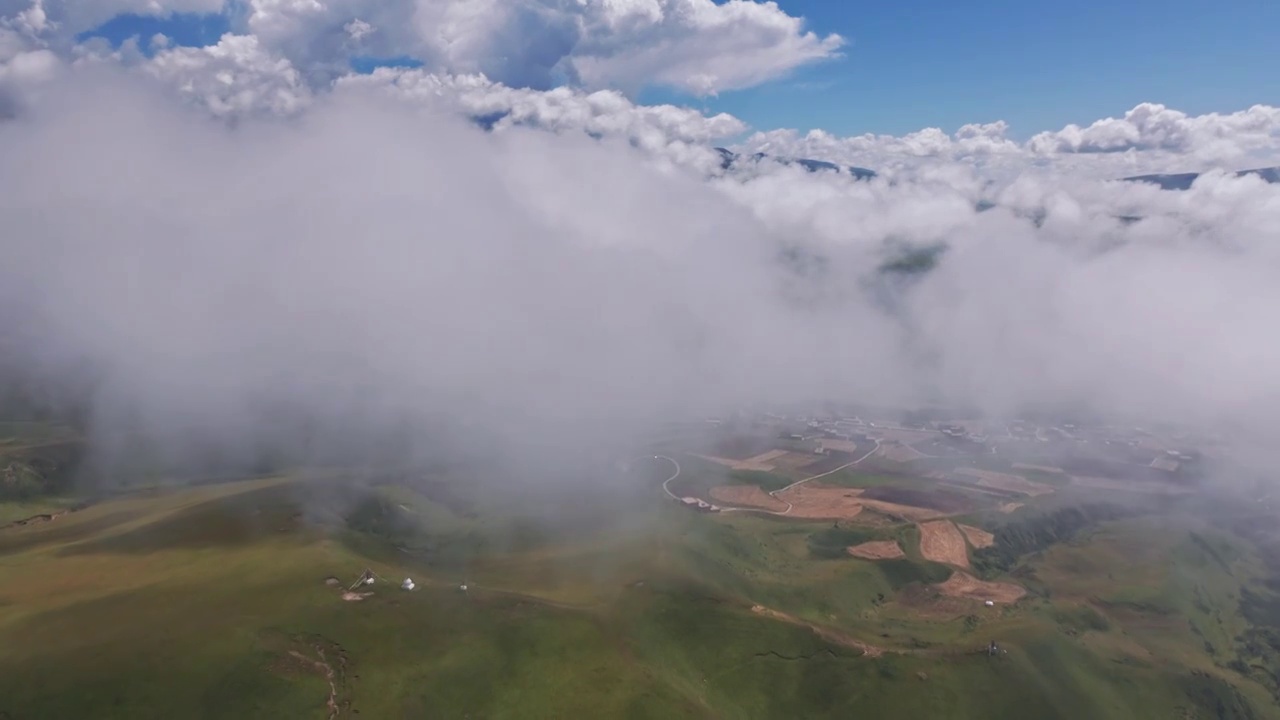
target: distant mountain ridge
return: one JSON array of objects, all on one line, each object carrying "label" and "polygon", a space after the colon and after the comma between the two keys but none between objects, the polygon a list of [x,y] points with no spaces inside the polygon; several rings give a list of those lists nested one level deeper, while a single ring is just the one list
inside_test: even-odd
[{"label": "distant mountain ridge", "polygon": [[[1170,174],[1151,174],[1134,176],[1122,178],[1123,181],[1134,182],[1142,182],[1157,185],[1165,190],[1187,190],[1204,173],[1172,173]],[[1249,175],[1254,175],[1260,177],[1268,183],[1280,184],[1280,166],[1242,170],[1235,173],[1236,177],[1243,177]]]},{"label": "distant mountain ridge", "polygon": [[744,156],[722,147],[716,147],[715,149],[721,156],[721,168],[727,170],[744,158],[757,162],[767,159],[772,159],[787,165],[793,164],[798,165],[811,172],[826,170],[849,173],[856,180],[867,180],[877,177],[877,173],[870,169],[854,166],[842,166],[826,161],[803,158],[772,157],[764,153],[758,153],[748,156]]}]

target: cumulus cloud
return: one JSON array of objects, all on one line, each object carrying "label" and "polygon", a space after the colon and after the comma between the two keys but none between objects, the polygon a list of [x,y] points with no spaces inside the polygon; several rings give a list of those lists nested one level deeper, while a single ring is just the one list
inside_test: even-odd
[{"label": "cumulus cloud", "polygon": [[1123,118],[1108,118],[1097,121],[1085,128],[1071,124],[1059,131],[1041,133],[1030,139],[1029,148],[1036,153],[1114,153],[1135,150],[1154,150],[1196,155],[1208,160],[1234,160],[1254,149],[1273,149],[1280,140],[1280,108],[1256,105],[1246,110],[1228,114],[1211,113],[1193,117],[1160,104],[1142,103],[1126,113]]},{"label": "cumulus cloud", "polygon": [[220,117],[233,118],[255,113],[286,115],[296,112],[310,102],[311,92],[301,75],[288,60],[271,54],[262,47],[256,37],[227,34],[217,44],[198,48],[185,47],[161,48],[145,66],[145,71],[174,88]]},{"label": "cumulus cloud", "polygon": [[400,4],[361,0],[251,0],[233,5],[222,0],[115,0],[88,2],[77,0],[0,0],[0,16],[27,34],[64,47],[77,35],[121,14],[233,13],[237,34],[253,36],[266,52],[285,58],[313,85],[322,85],[345,72],[353,56],[414,56],[439,73],[484,74],[508,85],[546,89],[567,81],[591,89],[613,88],[631,92],[650,85],[662,85],[705,95],[750,86],[783,76],[798,67],[835,56],[844,41],[837,35],[819,36],[773,3],[745,0],[585,0],[577,3],[558,0],[419,0]]},{"label": "cumulus cloud", "polygon": [[695,110],[668,105],[645,106],[634,103],[617,91],[605,90],[590,92],[563,87],[548,91],[511,88],[480,75],[450,76],[415,70],[380,69],[369,75],[347,76],[337,83],[336,91],[379,90],[394,98],[478,119],[497,130],[519,126],[529,126],[557,132],[585,133],[596,137],[621,137],[654,154],[669,156],[709,169],[719,164],[719,156],[711,150],[710,142],[743,132],[747,125],[727,114],[707,116]]}]

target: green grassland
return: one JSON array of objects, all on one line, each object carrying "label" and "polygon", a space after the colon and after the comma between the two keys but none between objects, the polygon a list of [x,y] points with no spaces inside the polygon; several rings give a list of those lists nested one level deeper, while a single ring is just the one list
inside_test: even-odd
[{"label": "green grassland", "polygon": [[[0,718],[197,718],[816,718],[862,716],[977,718],[1280,718],[1259,664],[1265,669],[1270,570],[1258,539],[1230,533],[1219,523],[1178,514],[1176,522],[1143,515],[1092,522],[1042,547],[1019,546],[991,577],[1023,581],[1032,594],[1014,606],[993,609],[928,592],[949,570],[920,558],[915,527],[806,523],[744,513],[704,516],[662,499],[656,483],[635,493],[519,499],[493,497],[501,482],[355,485],[340,478],[281,477],[134,494],[102,501],[47,522],[0,530]],[[837,552],[850,543],[896,539],[908,555],[899,561],[865,561]],[[352,582],[366,566],[382,578],[360,602],[344,602],[325,577]],[[1007,651],[991,658],[982,649],[993,638]],[[863,656],[859,642],[884,650],[878,657]],[[397,587],[405,575],[419,583],[412,593]],[[786,616],[753,611],[760,605]]]}]

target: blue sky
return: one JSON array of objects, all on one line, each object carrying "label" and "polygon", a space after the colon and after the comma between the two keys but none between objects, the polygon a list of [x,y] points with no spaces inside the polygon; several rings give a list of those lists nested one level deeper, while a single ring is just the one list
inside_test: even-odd
[{"label": "blue sky", "polygon": [[[1050,4],[1011,0],[977,0],[967,3],[921,0],[779,0],[784,11],[807,18],[809,28],[822,35],[835,31],[848,39],[843,58],[803,69],[785,80],[704,100],[663,90],[645,90],[640,101],[667,102],[734,114],[757,128],[822,128],[842,136],[867,132],[901,134],[933,125],[951,131],[968,122],[1009,121],[1013,137],[1024,138],[1039,131],[1118,115],[1142,101],[1160,102],[1192,114],[1239,110],[1258,103],[1280,105],[1280,44],[1274,35],[1280,26],[1280,0],[1121,0]],[[180,45],[210,44],[229,28],[226,17],[179,15],[167,19],[120,17],[81,37],[101,36],[116,44],[135,34],[146,40],[161,31]],[[352,65],[363,72],[382,62],[360,57]]]},{"label": "blue sky", "polygon": [[1072,3],[1046,3],[1023,0],[975,0],[967,3],[936,0],[780,0],[787,12],[805,17],[817,33],[837,32],[848,40],[844,58],[802,71],[787,80],[701,102],[652,91],[647,98],[675,100],[737,115],[758,128],[823,128],[841,135],[867,132],[901,134],[932,125],[951,131],[968,122],[1008,121],[1015,138],[1120,114],[1142,101],[1160,102],[1192,114],[1243,109],[1253,104],[1280,104],[1280,0],[1078,0]]}]

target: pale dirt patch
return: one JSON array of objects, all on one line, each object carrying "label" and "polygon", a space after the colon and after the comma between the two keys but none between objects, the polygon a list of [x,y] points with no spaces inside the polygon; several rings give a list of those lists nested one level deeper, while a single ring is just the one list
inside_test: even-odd
[{"label": "pale dirt patch", "polygon": [[977,527],[961,524],[956,525],[962,532],[971,545],[976,549],[980,549],[990,547],[994,545],[994,534]]},{"label": "pale dirt patch", "polygon": [[858,451],[858,444],[852,441],[846,440],[824,438],[821,440],[823,447],[832,450],[853,453]]},{"label": "pale dirt patch", "polygon": [[914,522],[930,520],[945,517],[945,513],[932,509],[906,505],[877,500],[861,499],[862,504],[866,507],[874,509],[884,514]]},{"label": "pale dirt patch", "polygon": [[928,560],[965,568],[969,567],[968,555],[964,537],[951,521],[939,520],[920,524],[921,537],[920,546],[921,554]]},{"label": "pale dirt patch", "polygon": [[788,451],[784,449],[774,449],[743,460],[742,463],[763,466],[775,459],[788,454]]},{"label": "pale dirt patch", "polygon": [[753,462],[755,459],[770,454],[767,453],[743,460],[734,460],[726,458],[709,455],[698,454],[694,453],[694,456],[729,468],[735,470],[769,472],[773,469],[772,465],[764,464]]},{"label": "pale dirt patch", "polygon": [[978,485],[1025,494],[1033,497],[1054,492],[1053,487],[1040,483],[1033,482],[1019,476],[971,468],[958,468],[954,472],[979,478]]},{"label": "pale dirt patch", "polygon": [[1053,466],[1041,465],[1025,463],[1014,463],[1012,467],[1016,469],[1037,471],[1056,474],[1065,474],[1065,471],[1061,468]]},{"label": "pale dirt patch", "polygon": [[1026,594],[1026,590],[1020,586],[1008,583],[982,581],[965,572],[955,571],[947,581],[935,586],[942,593],[950,596],[967,598],[980,601],[989,601],[1006,604],[1015,602]]},{"label": "pale dirt patch", "polygon": [[711,497],[722,504],[759,508],[776,512],[783,512],[787,507],[786,503],[776,499],[755,485],[730,485],[713,487],[710,491]]},{"label": "pale dirt patch", "polygon": [[880,437],[883,442],[896,442],[907,445],[937,437],[938,433],[934,431],[903,429],[874,428],[868,430],[868,434]]},{"label": "pale dirt patch", "polygon": [[791,503],[792,509],[786,515],[800,518],[823,519],[845,519],[854,517],[860,513],[864,504],[859,498],[861,490],[848,488],[827,486],[814,482],[801,485],[779,493],[775,497],[785,503]]},{"label": "pale dirt patch", "polygon": [[1011,513],[1024,506],[1024,503],[1013,502],[1009,503],[1006,503],[998,507],[999,512],[1007,514]]},{"label": "pale dirt patch", "polygon": [[841,632],[810,623],[785,613],[759,605],[753,605],[751,609],[753,613],[760,614],[783,622],[808,628],[825,641],[835,644],[860,650],[868,657],[877,657],[885,653],[883,649],[866,643]]},{"label": "pale dirt patch", "polygon": [[774,458],[771,463],[775,474],[794,480],[803,480],[813,474],[803,469],[823,457],[814,454],[791,452],[785,454]]},{"label": "pale dirt patch", "polygon": [[849,546],[847,550],[848,554],[854,557],[870,560],[884,560],[901,558],[906,555],[896,541],[871,541],[854,546]]},{"label": "pale dirt patch", "polygon": [[345,601],[354,602],[361,601],[364,599],[373,595],[373,593],[360,593],[347,591],[342,593],[341,598]]},{"label": "pale dirt patch", "polygon": [[1159,494],[1185,494],[1191,492],[1193,488],[1166,483],[1138,480],[1125,480],[1087,476],[1072,476],[1071,483],[1082,487]]}]

